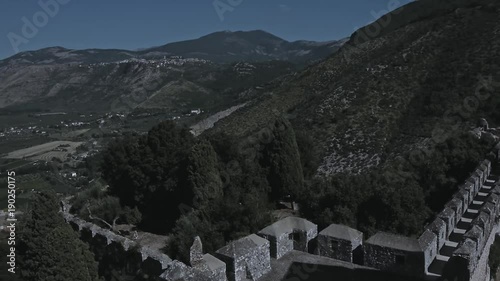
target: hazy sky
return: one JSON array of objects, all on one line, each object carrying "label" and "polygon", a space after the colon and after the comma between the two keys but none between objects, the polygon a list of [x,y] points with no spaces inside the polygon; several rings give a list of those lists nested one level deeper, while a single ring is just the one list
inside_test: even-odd
[{"label": "hazy sky", "polygon": [[356,29],[376,19],[392,8],[406,4],[411,0],[217,0],[0,0],[0,59],[14,55],[16,51],[34,50],[51,46],[60,46],[74,49],[97,48],[109,48],[132,49],[156,46],[171,42],[196,38],[212,32],[224,30],[249,30],[262,29],[290,41],[303,40],[327,41],[347,37]]}]

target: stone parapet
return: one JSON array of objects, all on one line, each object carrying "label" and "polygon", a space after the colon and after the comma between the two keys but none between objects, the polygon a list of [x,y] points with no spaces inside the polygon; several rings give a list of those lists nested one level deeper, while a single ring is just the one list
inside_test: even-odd
[{"label": "stone parapet", "polygon": [[160,280],[179,281],[231,281],[258,280],[271,271],[271,258],[279,259],[292,251],[314,252],[318,255],[362,265],[380,270],[413,277],[424,278],[428,275],[429,266],[434,261],[459,222],[480,191],[489,190],[488,197],[481,199],[481,204],[476,217],[470,221],[471,227],[465,232],[444,268],[443,277],[453,281],[456,276],[460,276],[459,281],[473,281],[484,261],[484,251],[489,248],[488,243],[499,219],[500,211],[500,185],[491,186],[491,181],[487,182],[492,170],[492,163],[499,162],[500,142],[488,155],[488,159],[481,162],[432,222],[425,227],[422,234],[417,238],[379,232],[363,242],[364,233],[346,226],[333,224],[319,233],[317,225],[304,219],[295,217],[287,217],[259,231],[258,235],[252,234],[232,242],[212,254],[204,253],[200,239],[196,237],[190,252],[190,266],[173,259],[157,250],[144,247],[134,241],[69,214],[70,205],[63,201],[61,207],[64,218],[81,236],[82,240],[97,244],[104,249],[111,248],[130,254],[130,258],[139,263],[142,271],[153,276],[159,276]]}]

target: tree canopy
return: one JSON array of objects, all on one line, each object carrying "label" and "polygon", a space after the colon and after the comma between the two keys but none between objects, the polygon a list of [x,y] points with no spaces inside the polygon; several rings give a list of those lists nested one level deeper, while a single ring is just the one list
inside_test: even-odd
[{"label": "tree canopy", "polygon": [[24,215],[20,226],[19,241],[19,261],[20,275],[24,280],[43,281],[64,281],[68,280],[89,281],[99,280],[96,261],[94,260],[94,256],[89,250],[88,246],[78,238],[77,233],[73,231],[58,212],[59,206],[56,195],[52,192],[43,192],[34,195],[29,211]]},{"label": "tree canopy", "polygon": [[186,187],[186,165],[188,153],[194,142],[194,138],[187,128],[177,126],[171,120],[161,123],[150,130],[146,136],[130,136],[113,142],[104,153],[102,169],[104,179],[109,183],[111,194],[120,198],[120,203],[133,208],[137,207],[142,214],[142,224],[145,229],[157,232],[165,232],[171,228],[180,214],[178,207],[181,203],[190,204],[192,199],[191,193]]}]

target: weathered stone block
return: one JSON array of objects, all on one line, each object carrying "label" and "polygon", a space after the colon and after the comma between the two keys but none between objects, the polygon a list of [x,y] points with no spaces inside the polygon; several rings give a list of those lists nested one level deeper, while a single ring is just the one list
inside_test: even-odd
[{"label": "weathered stone block", "polygon": [[488,201],[488,202],[485,203],[481,209],[483,211],[489,215],[489,221],[493,221],[495,219],[496,215],[496,207],[493,203]]},{"label": "weathered stone block", "polygon": [[468,239],[466,239],[460,243],[458,247],[454,252],[452,256],[446,264],[443,273],[443,278],[446,280],[469,281],[477,265],[477,253],[475,249],[477,248],[475,241]]},{"label": "weathered stone block", "polygon": [[477,168],[474,172],[473,174],[478,176],[480,185],[479,187],[479,191],[482,187],[482,186],[486,179],[486,175],[481,168]]},{"label": "weathered stone block", "polygon": [[433,232],[436,235],[437,239],[437,251],[439,251],[443,246],[446,240],[447,236],[447,227],[445,221],[444,221],[440,218],[436,218],[433,222],[429,224],[426,228]]},{"label": "weathered stone block", "polygon": [[468,182],[472,184],[473,191],[472,198],[474,198],[477,194],[480,188],[480,179],[478,175],[477,174],[473,174],[472,176],[467,179],[467,183]]},{"label": "weathered stone block", "polygon": [[203,262],[203,246],[201,240],[199,236],[196,236],[191,247],[190,248],[190,263],[192,267],[202,266]]},{"label": "weathered stone block", "polygon": [[500,196],[496,194],[492,193],[488,198],[487,200],[492,203],[495,207],[495,215],[498,216],[500,215]]},{"label": "weathered stone block", "polygon": [[425,230],[423,234],[419,237],[418,241],[422,250],[423,250],[425,264],[424,269],[426,273],[428,268],[436,257],[438,253],[437,249],[438,241],[436,234],[435,234],[429,230]]},{"label": "weathered stone block", "polygon": [[463,214],[463,205],[462,201],[456,198],[453,198],[451,201],[446,204],[446,208],[447,207],[453,210],[455,214],[455,223],[458,223],[460,220]]},{"label": "weathered stone block", "polygon": [[461,201],[462,205],[462,215],[465,213],[471,201],[469,195],[470,194],[466,191],[464,186],[461,186],[457,192],[454,196]]},{"label": "weathered stone block", "polygon": [[475,192],[474,185],[471,181],[467,180],[464,185],[464,187],[465,191],[469,193],[469,205],[473,200],[475,196]]},{"label": "weathered stone block", "polygon": [[315,238],[316,238],[318,233],[316,225],[304,219],[295,217],[287,217],[259,231],[258,235],[268,240],[269,240],[271,249],[271,256],[278,259],[293,250],[296,250],[305,252],[309,252],[308,246],[310,241]]},{"label": "weathered stone block", "polygon": [[357,249],[362,250],[358,247],[361,247],[363,242],[363,233],[355,229],[343,225],[333,224],[328,227],[319,233],[318,238],[318,247],[317,254],[319,255],[349,262],[354,262],[354,254]]},{"label": "weathered stone block", "polygon": [[480,227],[484,228],[489,224],[490,220],[490,216],[485,212],[481,209],[478,216],[473,220],[472,224],[475,224],[480,226]]},{"label": "weathered stone block", "polygon": [[[486,212],[481,211],[477,217],[473,220],[472,224],[482,229],[484,237],[488,237],[490,232],[491,232],[491,227],[488,214],[484,213]],[[479,244],[478,252],[482,252],[484,245],[485,241],[481,241]]]},{"label": "weathered stone block", "polygon": [[365,262],[365,266],[367,266],[386,271],[406,276],[421,277],[425,276],[425,270],[426,262],[424,257],[424,253],[417,239],[391,234],[379,232],[367,240],[363,245]]},{"label": "weathered stone block", "polygon": [[483,164],[486,168],[485,173],[486,171],[487,177],[491,174],[491,161],[487,159],[485,159],[484,161],[483,159],[482,166]]},{"label": "weathered stone block", "polygon": [[208,276],[210,280],[217,281],[225,281],[227,280],[226,273],[226,264],[220,260],[213,256],[209,254],[205,254],[203,257],[204,264],[206,265],[207,270],[201,273],[204,273],[204,275]]},{"label": "weathered stone block", "polygon": [[445,222],[446,226],[446,236],[448,237],[453,231],[456,225],[455,214],[455,212],[451,209],[447,207],[442,211],[442,212],[438,214],[438,217],[442,219]]},{"label": "weathered stone block", "polygon": [[479,244],[480,246],[483,242],[484,236],[484,230],[480,227],[476,225],[473,225],[471,229],[466,232],[463,236],[464,239],[469,239],[475,242],[475,251],[479,251]]},{"label": "weathered stone block", "polygon": [[271,270],[270,257],[270,253],[269,249],[270,245],[269,241],[254,234],[248,236],[230,243],[224,247],[216,251],[215,256],[226,264],[227,268],[227,275],[229,280],[233,281],[256,280]]}]

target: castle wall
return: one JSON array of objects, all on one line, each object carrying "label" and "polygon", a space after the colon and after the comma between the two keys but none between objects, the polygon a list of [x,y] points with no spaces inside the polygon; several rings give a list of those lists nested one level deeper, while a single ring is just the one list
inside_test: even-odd
[{"label": "castle wall", "polygon": [[[467,281],[486,280],[489,275],[486,264],[487,258],[485,252],[489,249],[491,238],[497,230],[500,212],[500,199],[499,195],[500,191],[495,187],[491,187],[491,191],[479,209],[476,217],[471,221],[471,227],[463,236],[461,241],[446,265],[443,273],[444,277],[450,280]],[[487,180],[491,173],[491,161],[498,161],[498,150],[500,144],[495,148],[497,149],[489,159],[482,162],[480,166],[468,180],[470,184],[465,186],[466,191],[473,190],[476,195],[485,185]]]},{"label": "castle wall", "polygon": [[115,268],[119,268],[129,275],[139,275],[150,280],[163,280],[176,281],[188,277],[186,280],[207,281],[226,281],[225,265],[221,266],[222,262],[210,255],[203,256],[205,260],[210,266],[203,270],[201,270],[187,266],[178,261],[174,261],[164,254],[156,250],[142,247],[135,242],[125,237],[116,234],[111,231],[85,221],[63,211],[63,216],[73,229],[80,233],[80,238],[89,244],[91,249],[95,254],[105,260],[107,265],[111,265]]},{"label": "castle wall", "polygon": [[196,261],[190,266],[172,259],[161,252],[143,247],[131,240],[78,218],[68,213],[69,207],[63,203],[63,215],[74,230],[79,232],[82,240],[86,241],[97,256],[105,257],[116,268],[123,268],[127,273],[134,274],[139,272],[156,280],[183,281],[230,281],[258,280],[271,270],[271,256],[279,259],[293,250],[310,252],[309,243],[317,237],[317,254],[353,263],[355,249],[362,249],[363,265],[392,273],[414,277],[425,277],[428,269],[452,232],[481,189],[490,190],[477,214],[444,268],[443,277],[449,280],[466,281],[483,280],[485,275],[485,253],[489,248],[492,235],[496,232],[500,214],[500,186],[491,187],[491,181],[486,182],[491,173],[492,161],[499,162],[500,142],[496,147],[458,190],[444,208],[430,224],[426,226],[422,234],[418,239],[383,233],[378,233],[363,243],[363,233],[350,228],[347,233],[338,231],[347,229],[336,227],[318,234],[317,226],[305,219],[288,217],[258,232],[261,237],[253,234],[229,244],[212,255],[202,253],[201,246],[194,256]]}]

